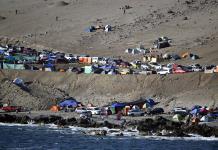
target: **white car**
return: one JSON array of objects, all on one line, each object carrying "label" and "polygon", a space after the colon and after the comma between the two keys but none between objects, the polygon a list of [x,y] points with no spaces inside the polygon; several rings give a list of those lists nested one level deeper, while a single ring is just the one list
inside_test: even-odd
[{"label": "white car", "polygon": [[191,67],[193,72],[199,72],[203,71],[202,66],[201,66],[198,64],[194,64],[189,66]]},{"label": "white car", "polygon": [[95,107],[89,107],[88,106],[87,111],[91,111],[92,115],[100,115],[101,110],[99,109],[101,108]]},{"label": "white car", "polygon": [[131,110],[127,113],[129,117],[130,116],[144,116],[144,112],[138,109],[133,109]]},{"label": "white car", "polygon": [[149,66],[145,64],[141,64],[141,69],[144,70],[150,70],[150,66]]},{"label": "white car", "polygon": [[162,75],[164,75],[172,73],[172,69],[168,69],[170,70],[161,70],[157,71],[157,74]]},{"label": "white car", "polygon": [[75,112],[81,114],[82,113],[86,113],[88,110],[86,108],[82,107],[77,107],[79,108],[76,108]]},{"label": "white car", "polygon": [[155,70],[159,70],[162,69],[162,65],[154,62],[150,62],[149,64],[151,67],[157,69]]},{"label": "white car", "polygon": [[66,54],[64,57],[68,60],[70,60],[74,58],[73,54]]},{"label": "white car", "polygon": [[175,114],[181,114],[188,113],[188,110],[186,108],[180,107],[176,107],[171,111]]}]

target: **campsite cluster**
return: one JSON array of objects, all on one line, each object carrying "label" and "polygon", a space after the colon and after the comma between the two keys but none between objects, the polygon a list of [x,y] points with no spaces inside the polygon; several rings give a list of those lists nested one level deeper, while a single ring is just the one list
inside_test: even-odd
[{"label": "campsite cluster", "polygon": [[147,74],[145,75],[154,74],[158,74],[162,75],[171,74],[193,72],[198,72],[205,71],[205,73],[209,73],[218,72],[218,67],[215,65],[206,66],[202,66],[198,64],[194,64],[185,66],[174,63],[170,63],[165,65],[161,64],[165,59],[177,60],[183,57],[189,57],[194,60],[199,58],[197,55],[186,53],[181,56],[173,54],[161,54],[157,49],[164,48],[170,46],[171,40],[166,37],[162,37],[154,41],[154,48],[150,49],[146,49],[141,46],[135,49],[127,49],[125,52],[133,54],[139,54],[139,53],[143,55],[143,60],[135,60],[131,62],[125,61],[120,58],[102,57],[90,57],[92,56],[82,54],[82,55],[67,54],[57,51],[44,50],[40,51],[36,51],[35,49],[22,47],[13,46],[13,45],[0,46],[0,69],[22,69],[31,70],[52,71],[69,72],[82,73],[91,74],[89,73],[104,74],[112,74],[110,75],[119,74]]},{"label": "campsite cluster", "polygon": [[[85,118],[90,117],[93,115],[100,115],[105,116],[112,115],[116,115],[116,119],[119,120],[121,119],[121,116],[132,116],[157,115],[166,114],[163,108],[155,106],[160,102],[155,102],[154,99],[150,98],[141,98],[137,100],[130,102],[121,103],[119,102],[113,102],[105,106],[100,107],[96,107],[91,104],[89,104],[86,106],[72,98],[69,98],[62,101],[57,105],[51,107],[51,111],[55,112],[60,111],[75,111],[75,112],[80,114],[80,117],[84,117]],[[211,122],[218,119],[218,108],[203,106],[196,105],[191,108],[190,109],[182,107],[176,107],[168,113],[166,113],[173,117],[171,119],[176,122],[183,122],[189,124],[195,124],[207,122]]]}]

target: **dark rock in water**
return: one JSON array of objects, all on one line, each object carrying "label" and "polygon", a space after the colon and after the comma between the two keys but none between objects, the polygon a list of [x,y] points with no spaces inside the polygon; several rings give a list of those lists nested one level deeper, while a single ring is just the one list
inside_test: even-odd
[{"label": "dark rock in water", "polygon": [[38,116],[32,119],[33,121],[34,119],[35,123],[42,123],[47,124],[52,123],[56,123],[57,121],[62,119],[62,117],[58,116],[53,116],[55,115],[47,116],[41,115],[39,116]]},{"label": "dark rock in water", "polygon": [[30,119],[28,116],[21,116],[13,115],[4,114],[0,115],[0,122],[7,123],[14,123],[27,124]]},{"label": "dark rock in water", "polygon": [[77,121],[78,124],[76,125],[87,128],[90,127],[91,127],[91,120],[92,119],[88,118],[83,119],[85,118],[79,118]]},{"label": "dark rock in water", "polygon": [[187,133],[193,133],[198,134],[205,137],[215,136],[218,137],[218,128],[216,128],[210,127],[205,124],[203,125],[193,125],[185,127],[182,129]]},{"label": "dark rock in water", "polygon": [[149,118],[139,122],[137,129],[141,132],[148,135],[161,133],[162,130],[172,131],[165,135],[168,136],[187,136],[181,129],[182,123],[179,123],[173,122],[162,117],[157,117],[153,119]]},{"label": "dark rock in water", "polygon": [[113,124],[107,121],[104,121],[103,126],[109,128],[109,129],[114,128],[120,128],[122,127],[116,124]]},{"label": "dark rock in water", "polygon": [[54,124],[61,126],[72,126],[77,124],[77,122],[76,118],[71,118],[65,119],[61,118],[61,119],[55,121]]},{"label": "dark rock in water", "polygon": [[17,123],[24,124],[28,124],[28,121],[32,120],[29,118],[31,117],[26,116],[22,116],[17,118]]}]

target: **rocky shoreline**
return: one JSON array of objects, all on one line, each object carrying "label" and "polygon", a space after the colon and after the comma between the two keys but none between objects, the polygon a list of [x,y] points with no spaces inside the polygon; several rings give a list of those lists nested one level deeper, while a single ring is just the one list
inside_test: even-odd
[{"label": "rocky shoreline", "polygon": [[[181,137],[188,137],[192,134],[196,134],[205,137],[218,137],[218,127],[212,127],[205,124],[201,125],[189,125],[182,123],[172,121],[166,118],[161,116],[157,116],[150,118],[137,119],[125,120],[114,122],[108,119],[100,120],[94,118],[84,119],[77,117],[68,117],[66,118],[62,116],[54,115],[38,115],[34,116],[30,114],[12,114],[2,113],[0,116],[0,123],[9,123],[28,124],[32,123],[33,124],[54,124],[61,128],[68,128],[69,126],[73,126],[87,128],[96,128],[96,130],[90,131],[85,134],[96,135],[100,135],[107,136],[107,130],[98,130],[98,128],[106,127],[110,129],[120,129],[121,131],[127,130],[132,131],[130,130],[134,128],[138,130],[140,135],[147,136],[158,136]],[[121,133],[117,136],[123,136],[122,131]]]}]

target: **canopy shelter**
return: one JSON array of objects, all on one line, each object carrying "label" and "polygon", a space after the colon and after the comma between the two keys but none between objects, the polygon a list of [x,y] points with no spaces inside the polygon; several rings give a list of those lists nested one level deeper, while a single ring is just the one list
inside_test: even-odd
[{"label": "canopy shelter", "polygon": [[117,102],[113,103],[112,102],[111,109],[112,113],[115,114],[113,113],[117,114],[118,112],[123,110],[124,107],[125,109],[126,104]]},{"label": "canopy shelter", "polygon": [[62,107],[78,107],[76,106],[80,103],[78,102],[74,99],[72,98],[68,98],[70,99],[66,99],[59,103],[59,106]]}]

